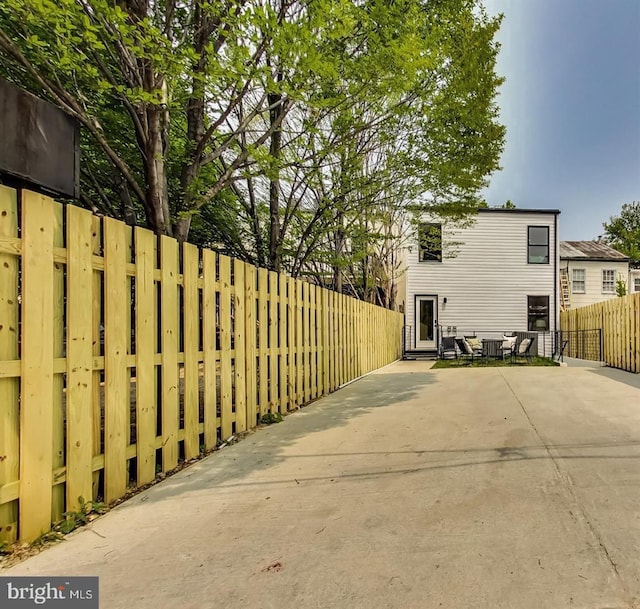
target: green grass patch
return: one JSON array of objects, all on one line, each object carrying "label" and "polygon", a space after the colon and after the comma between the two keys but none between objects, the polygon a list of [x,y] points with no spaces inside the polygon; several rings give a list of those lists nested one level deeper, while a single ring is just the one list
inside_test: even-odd
[{"label": "green grass patch", "polygon": [[511,358],[501,359],[491,358],[487,359],[481,358],[477,358],[473,360],[466,358],[437,360],[432,368],[433,369],[458,368],[479,367],[515,367],[538,366],[559,366],[559,364],[550,358],[535,356],[530,360],[518,359],[512,362]]},{"label": "green grass patch", "polygon": [[269,425],[277,423],[282,422],[283,418],[282,414],[275,412],[276,413],[268,412],[263,415],[260,420],[260,423],[264,425]]}]

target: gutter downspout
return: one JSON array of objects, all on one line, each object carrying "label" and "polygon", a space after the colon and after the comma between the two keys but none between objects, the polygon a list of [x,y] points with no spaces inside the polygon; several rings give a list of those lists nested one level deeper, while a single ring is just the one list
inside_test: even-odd
[{"label": "gutter downspout", "polygon": [[558,301],[557,297],[558,293],[558,267],[560,263],[558,251],[558,242],[557,225],[558,215],[554,213],[554,331],[554,336],[558,329],[558,323],[559,319],[558,310]]}]

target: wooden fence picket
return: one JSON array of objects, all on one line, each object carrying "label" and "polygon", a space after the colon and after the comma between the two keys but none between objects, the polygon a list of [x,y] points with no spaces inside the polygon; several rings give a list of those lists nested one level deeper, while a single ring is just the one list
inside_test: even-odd
[{"label": "wooden fence picket", "polygon": [[183,406],[184,430],[184,455],[186,459],[194,458],[200,453],[199,430],[199,402],[200,384],[199,361],[200,329],[199,272],[199,251],[194,245],[186,243],[183,246],[183,306],[182,310],[183,326],[184,378]]},{"label": "wooden fence picket", "polygon": [[51,310],[47,306],[54,298],[53,245],[54,205],[44,196],[27,191],[23,193],[22,208],[22,290],[20,431],[20,499],[19,504],[20,538],[24,541],[31,541],[50,528],[51,520],[53,466],[53,360],[54,346]]},{"label": "wooden fence picket", "polygon": [[246,373],[245,369],[246,363],[245,338],[245,302],[244,298],[245,284],[245,263],[239,260],[234,260],[234,350],[235,354],[234,361],[234,393],[235,415],[235,433],[242,432],[247,429],[246,404]]},{"label": "wooden fence picket", "polygon": [[277,409],[281,414],[286,412],[289,399],[289,383],[288,378],[287,355],[287,277],[281,274],[278,278],[278,350],[279,372],[278,380],[279,398],[279,404]]},{"label": "wooden fence picket", "polygon": [[[0,542],[12,543],[17,539],[18,525],[18,502],[5,491],[3,496],[3,489],[17,488],[20,477],[19,457],[20,445],[19,383],[18,377],[0,377],[0,453],[5,457],[0,460]],[[17,362],[19,355],[19,285],[18,256],[0,251],[0,272],[2,276],[0,283],[0,354],[0,362]],[[0,184],[0,238],[18,239],[18,208],[16,191]]]},{"label": "wooden fence picket", "polygon": [[258,328],[259,326],[259,362],[258,366],[259,380],[259,388],[258,392],[259,396],[259,414],[260,418],[269,411],[268,353],[269,317],[269,275],[267,269],[261,268],[258,272],[258,289],[259,311]]},{"label": "wooden fence picket", "polygon": [[176,241],[163,235],[160,239],[161,280],[161,360],[161,399],[162,471],[169,471],[175,468],[178,463],[179,394],[179,378],[178,363],[179,341],[179,324],[180,320],[178,290],[178,245]]},{"label": "wooden fence picket", "polygon": [[268,349],[269,369],[268,373],[269,383],[269,411],[274,413],[278,411],[280,401],[279,399],[277,378],[278,372],[278,347],[277,349],[278,335],[278,276],[275,272],[269,271],[269,316]]},{"label": "wooden fence picket", "polygon": [[295,408],[297,400],[297,392],[295,358],[296,339],[295,328],[295,321],[296,317],[295,310],[295,280],[290,277],[286,277],[287,289],[287,342],[288,372],[288,394],[287,407],[289,411]]},{"label": "wooden fence picket", "polygon": [[218,284],[216,280],[215,253],[209,250],[203,250],[202,254],[203,274],[202,309],[203,353],[204,429],[204,440],[205,450],[211,450],[216,446],[217,440],[218,417],[217,413],[218,403],[217,393],[218,383],[217,363],[218,359],[216,294],[218,289]]},{"label": "wooden fence picket", "polygon": [[219,281],[220,287],[219,302],[220,354],[220,375],[221,397],[221,440],[226,441],[232,436],[234,423],[232,397],[233,386],[232,379],[232,366],[231,331],[232,327],[231,310],[231,258],[220,254],[219,259]]},{"label": "wooden fence picket", "polygon": [[[53,405],[53,446],[52,463],[54,470],[59,470],[65,466],[65,434],[64,373],[54,370],[52,399]],[[53,310],[52,320],[54,341],[53,346],[53,359],[65,358],[65,330],[64,326],[65,296],[64,292],[65,272],[64,264],[54,258],[54,289],[52,306]],[[57,249],[64,249],[64,210],[61,203],[55,202],[53,213],[54,222],[53,227],[53,247]],[[54,476],[54,485],[52,491],[52,521],[60,520],[65,509],[65,485],[61,483]]]},{"label": "wooden fence picket", "polygon": [[125,225],[109,218],[105,218],[105,243],[109,244],[105,251],[105,330],[104,334],[105,354],[105,430],[104,434],[105,474],[105,501],[109,503],[119,498],[125,493],[127,486],[127,470],[126,449],[128,442],[127,413],[129,408],[123,408],[123,404],[129,405],[130,382],[126,364],[127,346],[127,310],[129,301],[126,285],[126,246]]},{"label": "wooden fence picket", "polygon": [[246,416],[247,428],[253,428],[257,423],[257,372],[256,368],[257,350],[257,338],[258,326],[256,317],[257,311],[256,289],[257,273],[256,268],[245,264],[245,358],[246,400]]},{"label": "wooden fence picket", "polygon": [[147,484],[155,478],[156,453],[155,445],[157,420],[157,390],[155,356],[157,347],[157,293],[155,279],[156,258],[155,237],[151,231],[139,227],[135,228],[135,256],[136,264],[135,287],[135,351],[136,371],[135,375],[136,401],[136,441],[137,475],[138,484]]},{"label": "wooden fence picket", "polygon": [[92,213],[75,206],[67,208],[67,251],[68,255],[67,272],[67,333],[66,406],[67,428],[66,459],[66,510],[78,511],[80,507],[79,497],[88,501],[92,499],[93,417],[94,411],[91,407],[93,393],[92,386],[93,357],[91,339],[92,335],[93,291],[92,242],[88,237],[92,229]]}]

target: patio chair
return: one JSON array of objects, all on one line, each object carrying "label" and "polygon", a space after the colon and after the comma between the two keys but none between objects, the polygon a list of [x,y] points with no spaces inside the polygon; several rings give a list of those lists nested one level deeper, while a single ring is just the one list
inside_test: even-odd
[{"label": "patio chair", "polygon": [[439,355],[438,353],[440,359],[446,359],[447,354],[450,354],[457,359],[458,355],[456,347],[455,337],[449,336],[445,336],[447,337],[442,337],[439,349]]},{"label": "patio chair", "polygon": [[479,338],[475,335],[469,336],[465,335],[464,338],[474,352],[475,356],[482,356],[482,344]]},{"label": "patio chair", "polygon": [[515,351],[513,358],[516,363],[519,358],[523,358],[529,363],[531,363],[532,356],[531,351],[534,341],[529,338],[524,338],[520,343]]},{"label": "patio chair", "polygon": [[509,336],[511,335],[503,335],[502,350],[502,356],[504,360],[508,356],[513,360],[515,355],[516,349],[517,336]]},{"label": "patio chair", "polygon": [[455,344],[457,345],[460,355],[464,359],[469,359],[473,361],[476,355],[476,354],[465,338],[455,338]]}]

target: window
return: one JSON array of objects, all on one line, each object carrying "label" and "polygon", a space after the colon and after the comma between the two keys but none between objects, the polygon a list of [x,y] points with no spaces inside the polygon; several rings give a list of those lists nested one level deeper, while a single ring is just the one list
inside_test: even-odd
[{"label": "window", "polygon": [[424,223],[419,226],[419,251],[420,261],[442,261],[442,229],[440,224]]},{"label": "window", "polygon": [[634,278],[634,292],[640,292],[640,278]]},{"label": "window", "polygon": [[549,296],[528,296],[528,331],[545,331],[549,330]]},{"label": "window", "polygon": [[615,293],[615,270],[603,269],[602,272],[602,293]]},{"label": "window", "polygon": [[573,269],[572,274],[572,293],[585,293],[585,269]]},{"label": "window", "polygon": [[549,264],[549,227],[545,226],[528,226],[528,263],[533,264]]}]

